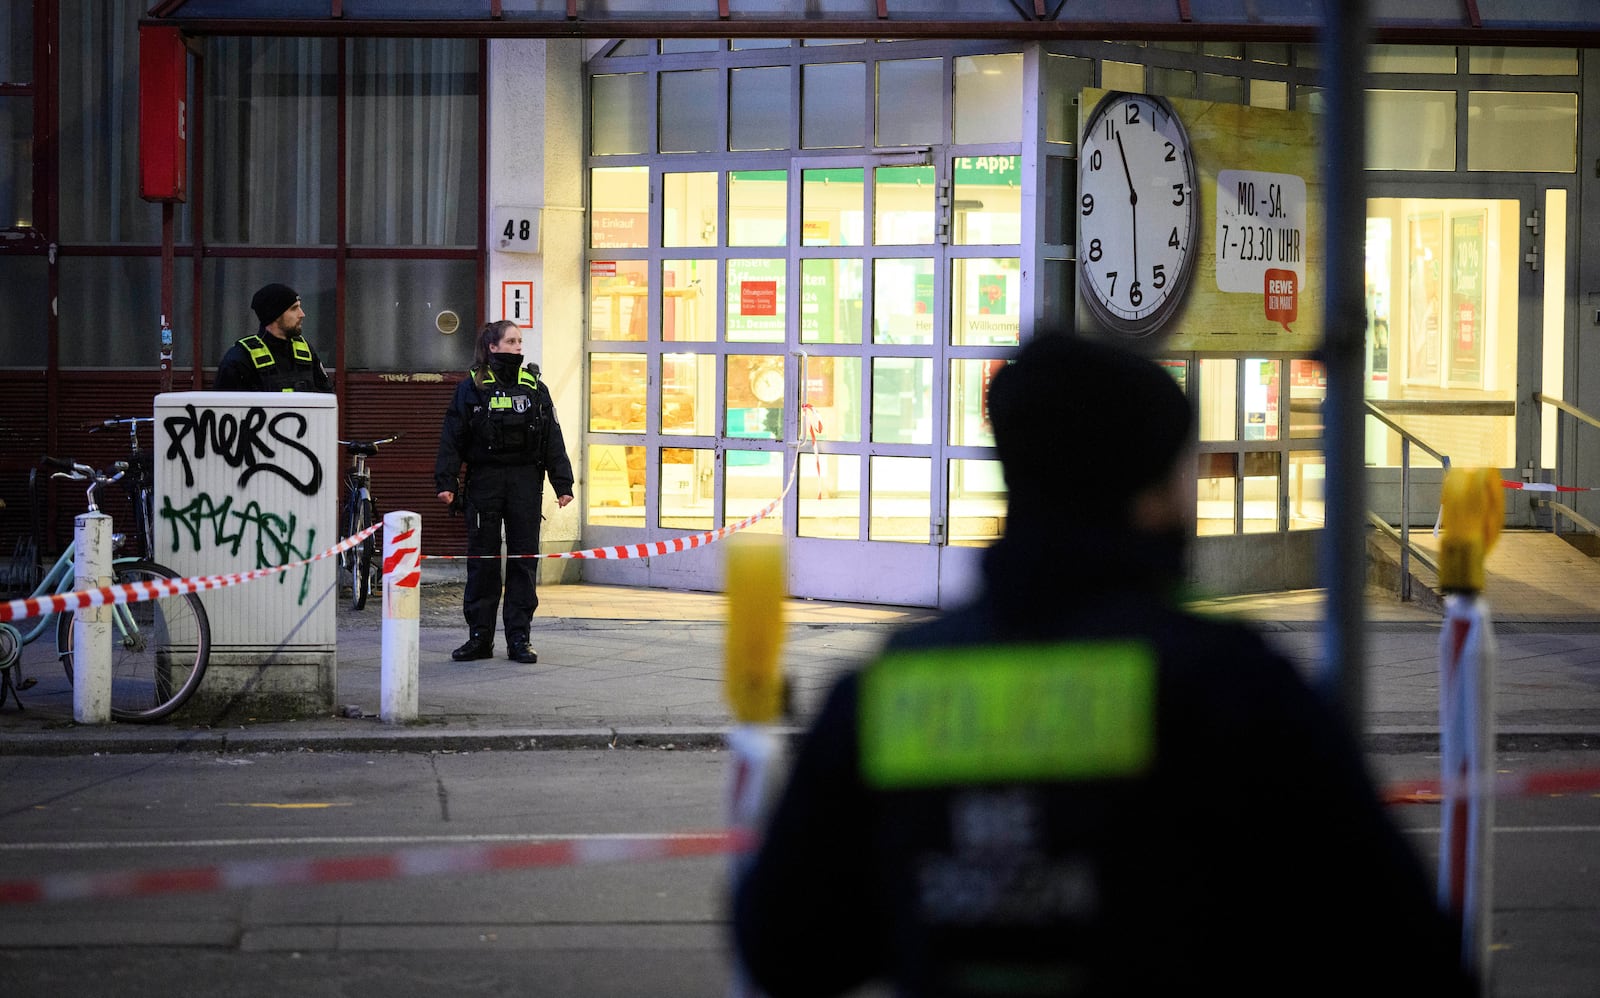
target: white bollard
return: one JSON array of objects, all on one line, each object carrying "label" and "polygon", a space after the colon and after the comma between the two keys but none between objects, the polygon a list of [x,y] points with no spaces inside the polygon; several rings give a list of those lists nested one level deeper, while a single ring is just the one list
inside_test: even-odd
[{"label": "white bollard", "polygon": [[409,510],[386,513],[383,523],[383,564],[382,584],[383,606],[380,696],[380,719],[386,723],[402,723],[416,720],[418,716],[418,679],[420,652],[420,515]]},{"label": "white bollard", "polygon": [[[105,724],[111,720],[112,654],[111,641],[113,606],[102,605],[76,609],[73,620],[73,715],[76,722],[84,724]],[[96,512],[81,514],[75,518],[75,572],[74,589],[79,591],[109,586],[112,582],[112,524],[110,516]]]},{"label": "white bollard", "polygon": [[1483,994],[1489,994],[1492,899],[1495,748],[1493,677],[1498,648],[1488,607],[1483,598],[1471,593],[1447,594],[1444,623],[1441,633],[1441,772],[1443,788],[1438,886],[1441,906],[1461,918],[1463,961],[1479,976]]}]

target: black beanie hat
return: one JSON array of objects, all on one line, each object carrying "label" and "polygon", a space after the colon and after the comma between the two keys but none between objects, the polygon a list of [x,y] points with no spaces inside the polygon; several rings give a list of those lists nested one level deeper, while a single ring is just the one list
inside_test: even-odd
[{"label": "black beanie hat", "polygon": [[1193,419],[1189,402],[1173,377],[1151,360],[1114,345],[1063,333],[1037,335],[1016,354],[1015,361],[996,374],[989,389],[989,414],[1010,494],[1012,516],[1093,514],[1097,522],[1125,523],[1130,498],[1169,475],[1190,437]]},{"label": "black beanie hat", "polygon": [[263,327],[275,320],[294,305],[300,298],[297,292],[285,285],[277,283],[271,283],[258,290],[251,299],[251,307]]}]

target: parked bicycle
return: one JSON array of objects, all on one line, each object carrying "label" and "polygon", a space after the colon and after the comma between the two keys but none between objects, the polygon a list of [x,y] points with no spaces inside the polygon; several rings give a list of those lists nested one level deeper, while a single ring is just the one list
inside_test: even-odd
[{"label": "parked bicycle", "polygon": [[118,550],[124,550],[129,540],[133,542],[133,550],[141,559],[154,560],[155,527],[153,461],[153,452],[140,448],[139,427],[154,422],[153,417],[115,417],[83,424],[91,434],[126,426],[128,434],[128,455],[111,467],[125,472],[119,481],[130,502],[133,521],[131,532],[118,535],[115,541]]},{"label": "parked bicycle", "polygon": [[[208,616],[197,594],[188,594],[112,606],[112,662],[111,717],[119,721],[150,722],[163,719],[181,707],[201,684],[208,662],[210,637]],[[21,648],[43,636],[54,622],[57,654],[70,683],[74,678],[74,639],[73,612],[67,611],[35,618],[22,630],[8,623],[0,623],[0,706],[8,696],[22,704],[17,692],[32,687],[37,680],[21,677]],[[121,461],[106,472],[71,461],[46,456],[42,463],[57,470],[52,477],[87,483],[87,511],[99,512],[98,493],[108,484],[121,482],[128,471]],[[183,577],[161,564],[140,558],[117,558],[112,563],[112,584],[154,583]],[[33,591],[35,598],[74,591],[75,545],[69,544]]]},{"label": "parked bicycle", "polygon": [[[374,440],[339,440],[352,456],[352,466],[345,479],[345,499],[341,516],[341,537],[347,538],[361,532],[377,522],[371,490],[371,480],[366,459],[377,454],[379,446],[395,441],[404,434],[398,434]],[[339,555],[341,574],[351,587],[350,605],[353,610],[362,610],[381,573],[382,529]]]}]

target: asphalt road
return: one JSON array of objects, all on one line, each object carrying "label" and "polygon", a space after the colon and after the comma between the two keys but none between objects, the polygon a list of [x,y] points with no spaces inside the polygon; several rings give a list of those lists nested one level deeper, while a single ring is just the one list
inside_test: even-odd
[{"label": "asphalt road", "polygon": [[[721,995],[729,985],[721,907],[728,860],[706,857],[463,874],[456,873],[303,886],[261,886],[188,894],[0,906],[0,981],[7,996],[76,994],[155,995]],[[0,759],[0,881],[56,874],[388,854],[440,847],[470,851],[555,836],[576,836],[599,848],[639,841],[635,836],[701,832],[721,828],[726,753],[651,750],[369,754],[143,755]],[[1593,996],[1600,960],[1600,793],[1499,802],[1496,840],[1495,995]],[[1429,855],[1437,842],[1438,807],[1398,806],[1395,814]],[[1375,759],[1382,781],[1428,777],[1437,760],[1414,755]],[[1593,754],[1504,756],[1502,770],[1595,766]]]}]

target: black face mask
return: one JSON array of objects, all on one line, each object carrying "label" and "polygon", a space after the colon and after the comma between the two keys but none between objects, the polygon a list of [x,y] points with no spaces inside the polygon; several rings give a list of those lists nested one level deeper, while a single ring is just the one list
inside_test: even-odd
[{"label": "black face mask", "polygon": [[523,355],[519,353],[491,353],[487,359],[490,366],[510,371],[514,373],[523,366]]}]

